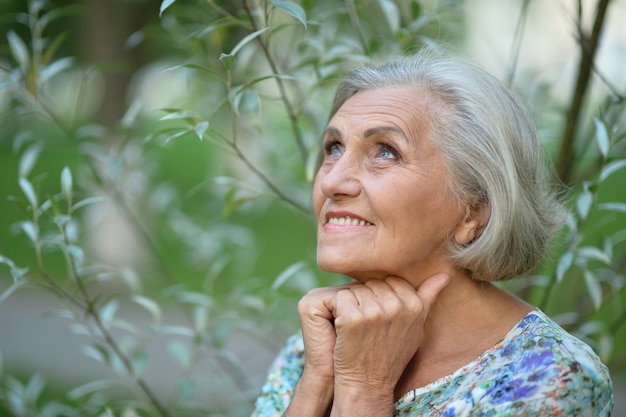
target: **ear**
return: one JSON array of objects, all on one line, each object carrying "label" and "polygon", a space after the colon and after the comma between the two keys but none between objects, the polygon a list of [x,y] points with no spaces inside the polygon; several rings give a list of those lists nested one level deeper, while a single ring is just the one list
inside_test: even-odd
[{"label": "ear", "polygon": [[479,204],[467,204],[465,214],[463,219],[457,226],[453,233],[453,237],[455,242],[460,245],[468,245],[477,238],[481,234],[489,219],[490,215],[490,208],[488,203],[483,201]]}]

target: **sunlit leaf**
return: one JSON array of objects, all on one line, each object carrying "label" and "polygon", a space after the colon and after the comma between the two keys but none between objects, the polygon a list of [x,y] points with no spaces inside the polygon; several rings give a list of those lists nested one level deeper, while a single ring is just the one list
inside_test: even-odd
[{"label": "sunlit leaf", "polygon": [[55,61],[50,64],[45,66],[41,71],[39,81],[42,84],[50,80],[54,76],[59,73],[67,69],[72,67],[74,63],[74,58],[67,57]]},{"label": "sunlit leaf", "polygon": [[61,176],[61,189],[64,196],[69,205],[71,206],[72,202],[73,181],[71,172],[69,167],[65,166],[62,171]]},{"label": "sunlit leaf", "polygon": [[596,118],[594,121],[596,129],[596,139],[601,153],[604,159],[607,157],[610,145],[610,141],[606,126],[600,119]]},{"label": "sunlit leaf", "polygon": [[42,375],[37,372],[29,379],[27,384],[25,392],[25,396],[34,402],[38,400],[42,393],[46,385],[46,382]]},{"label": "sunlit leaf", "polygon": [[159,12],[159,16],[162,16],[163,12],[173,4],[177,0],[163,0],[161,4]]},{"label": "sunlit leaf", "polygon": [[66,396],[71,400],[76,400],[87,395],[94,393],[101,392],[111,389],[120,385],[120,383],[116,380],[95,380],[97,381],[92,381],[78,387],[70,391]]},{"label": "sunlit leaf", "polygon": [[142,349],[137,349],[133,354],[131,361],[133,375],[136,377],[141,377],[147,367],[148,363],[148,355],[146,351]]},{"label": "sunlit leaf", "polygon": [[73,205],[73,210],[92,204],[105,202],[106,198],[102,196],[97,196],[93,197],[90,197],[77,202],[77,203]]},{"label": "sunlit leaf", "polygon": [[24,221],[20,223],[20,226],[21,230],[25,233],[32,242],[37,242],[39,237],[39,231],[37,225],[35,224],[31,221]]},{"label": "sunlit leaf", "polygon": [[294,2],[285,0],[270,0],[271,4],[278,9],[300,21],[305,28],[307,28],[306,17],[306,13],[304,9],[298,4]]},{"label": "sunlit leaf", "polygon": [[234,57],[239,51],[243,47],[266,31],[271,30],[269,29],[271,28],[267,27],[258,30],[252,33],[251,33],[242,39],[232,50],[228,55],[232,56]]},{"label": "sunlit leaf", "polygon": [[36,163],[42,149],[41,143],[35,143],[25,150],[20,159],[19,164],[18,171],[19,177],[27,177],[31,173],[32,169]]},{"label": "sunlit leaf", "polygon": [[400,12],[397,5],[393,1],[389,0],[379,0],[379,4],[385,16],[387,22],[392,33],[397,33],[400,27]]},{"label": "sunlit leaf", "polygon": [[194,130],[196,134],[200,140],[203,140],[205,132],[206,132],[209,126],[209,122],[207,121],[203,121],[194,126]]},{"label": "sunlit leaf", "polygon": [[614,161],[608,164],[603,168],[601,173],[600,176],[600,180],[603,181],[612,174],[617,171],[625,167],[626,167],[626,159],[624,159],[620,160]]},{"label": "sunlit leaf", "polygon": [[28,49],[26,45],[22,39],[13,31],[8,31],[7,37],[10,49],[13,56],[20,66],[24,72],[27,70],[30,64],[30,58]]},{"label": "sunlit leaf", "polygon": [[168,350],[171,356],[175,359],[179,366],[183,369],[188,369],[191,365],[191,352],[189,346],[178,340],[173,340],[168,343]]},{"label": "sunlit leaf", "polygon": [[116,313],[119,308],[119,303],[115,300],[111,300],[100,309],[99,316],[101,321],[106,325],[111,323]]},{"label": "sunlit leaf", "polygon": [[108,362],[108,354],[106,350],[99,346],[83,345],[81,348],[83,354],[88,357],[102,363],[107,364]]},{"label": "sunlit leaf", "polygon": [[593,304],[595,309],[598,310],[602,303],[602,290],[600,285],[598,281],[594,275],[591,271],[586,270],[584,273],[584,278],[588,293]]},{"label": "sunlit leaf", "polygon": [[196,292],[181,292],[176,294],[177,298],[181,302],[203,306],[209,307],[213,305],[213,300],[207,295]]},{"label": "sunlit leaf", "polygon": [[626,203],[616,202],[610,202],[608,203],[602,203],[597,206],[598,210],[606,210],[620,212],[626,213]]},{"label": "sunlit leaf", "polygon": [[273,283],[271,287],[272,290],[276,290],[281,287],[284,283],[304,268],[306,267],[306,262],[301,261],[291,265],[282,272],[276,279]]},{"label": "sunlit leaf", "polygon": [[160,306],[154,301],[148,298],[138,295],[132,296],[132,301],[142,307],[150,313],[156,323],[160,323],[162,315]]},{"label": "sunlit leaf", "polygon": [[588,217],[593,201],[593,195],[589,190],[585,189],[578,197],[576,201],[576,205],[577,211],[581,219],[585,219]]},{"label": "sunlit leaf", "polygon": [[611,264],[611,260],[609,256],[601,250],[595,247],[591,246],[585,246],[587,247],[582,247],[578,249],[578,256],[585,257],[583,258],[597,260],[606,264],[609,265]]},{"label": "sunlit leaf", "polygon": [[568,251],[560,258],[556,268],[556,277],[558,282],[561,282],[565,274],[569,269],[572,265],[574,258],[574,253],[569,251]]},{"label": "sunlit leaf", "polygon": [[26,282],[22,280],[16,281],[14,278],[14,283],[6,289],[0,294],[0,304],[6,300],[9,297],[18,289],[26,283]]},{"label": "sunlit leaf", "polygon": [[28,179],[22,177],[19,180],[19,185],[27,199],[35,211],[37,208],[37,199],[35,191],[31,183]]}]

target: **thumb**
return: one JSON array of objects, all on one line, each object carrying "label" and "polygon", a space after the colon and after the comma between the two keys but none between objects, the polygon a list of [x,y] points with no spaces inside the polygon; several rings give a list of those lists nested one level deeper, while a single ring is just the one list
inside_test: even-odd
[{"label": "thumb", "polygon": [[417,294],[424,306],[427,312],[429,311],[440,293],[448,284],[450,281],[450,276],[445,273],[439,273],[425,280],[417,289]]}]

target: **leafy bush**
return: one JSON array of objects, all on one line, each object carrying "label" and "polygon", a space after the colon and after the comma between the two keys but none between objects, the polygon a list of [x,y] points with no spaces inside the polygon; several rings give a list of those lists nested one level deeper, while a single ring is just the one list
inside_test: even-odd
[{"label": "leafy bush", "polygon": [[[0,259],[8,273],[0,302],[25,287],[41,288],[65,306],[56,313],[72,322],[72,331],[90,336],[83,350],[86,356],[107,365],[114,373],[61,393],[47,393],[45,380],[39,373],[23,381],[5,373],[0,386],[3,413],[24,416],[248,415],[259,386],[251,381],[245,358],[233,353],[233,342],[265,347],[273,353],[296,327],[295,301],[310,286],[324,285],[342,278],[322,274],[313,267],[314,228],[309,217],[309,194],[318,154],[318,136],[324,127],[335,82],[347,71],[370,61],[428,46],[438,48],[446,38],[452,40],[462,37],[463,1],[243,1],[244,4],[164,0],[160,7],[161,27],[147,26],[132,37],[163,42],[164,51],[154,65],[162,67],[161,75],[186,90],[158,109],[135,96],[115,127],[99,124],[92,103],[107,69],[83,65],[71,56],[59,56],[67,32],[57,30],[85,10],[73,5],[57,6],[38,0],[29,0],[27,11],[17,11],[4,47],[12,59],[2,60],[0,85],[10,99],[4,119],[12,154],[10,199],[21,210]],[[615,372],[624,371],[624,272],[626,267],[626,203],[621,189],[625,164],[624,96],[612,88],[593,103],[582,99],[594,74],[594,56],[604,19],[601,2],[590,35],[582,24],[582,10],[575,24],[582,57],[573,101],[563,110],[563,137],[553,146],[560,181],[569,185],[566,197],[571,215],[550,257],[532,277],[506,283],[506,287],[546,310],[566,328],[591,344]],[[166,390],[154,391],[154,348],[162,347],[179,371],[164,378],[168,382]],[[272,257],[273,277],[256,273]],[[532,98],[550,103],[549,91]],[[528,1],[523,4],[520,22],[525,22]],[[102,253],[118,245],[121,249],[112,255]],[[155,81],[148,89],[164,87]]]}]

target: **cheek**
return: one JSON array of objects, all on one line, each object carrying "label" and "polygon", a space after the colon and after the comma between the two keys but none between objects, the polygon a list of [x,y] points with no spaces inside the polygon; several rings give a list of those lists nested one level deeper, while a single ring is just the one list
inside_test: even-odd
[{"label": "cheek", "polygon": [[316,216],[318,218],[325,200],[325,197],[321,189],[321,181],[322,179],[320,174],[318,173],[315,178],[312,190],[312,197],[313,209]]}]

